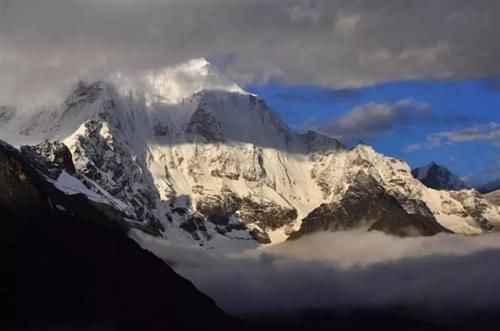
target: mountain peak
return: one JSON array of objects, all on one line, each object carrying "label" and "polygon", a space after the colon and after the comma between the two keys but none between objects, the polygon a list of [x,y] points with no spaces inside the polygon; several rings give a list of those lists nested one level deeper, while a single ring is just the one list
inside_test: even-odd
[{"label": "mountain peak", "polygon": [[425,185],[431,188],[442,190],[459,190],[466,189],[467,185],[457,176],[452,173],[449,169],[444,166],[440,165],[433,161],[422,167],[416,168],[412,171],[412,175],[419,180]]},{"label": "mountain peak", "polygon": [[435,162],[433,161],[432,161],[423,166],[424,167],[415,168],[414,172],[415,171],[419,172],[415,178],[420,179],[426,178],[428,174],[430,169],[435,168],[440,168],[446,171],[449,171],[447,167],[441,166]]},{"label": "mountain peak", "polygon": [[211,77],[220,76],[224,76],[216,66],[211,63],[204,57],[196,58],[171,66],[167,66],[159,70],[159,74],[165,71],[176,71],[180,73],[184,73],[188,75],[203,76],[213,76]]},{"label": "mountain peak", "polygon": [[194,94],[203,90],[212,90],[236,93],[248,95],[249,93],[244,90],[240,86],[225,75],[217,68],[204,58],[197,58],[176,65],[167,67],[157,70],[151,70],[145,73],[139,80],[139,85],[145,89],[145,95],[147,100],[152,103],[158,102],[177,103],[186,98]]},{"label": "mountain peak", "polygon": [[429,162],[427,165],[426,165],[423,167],[429,169],[433,167],[437,167],[442,168],[447,170],[449,169],[445,166],[439,164],[434,161]]},{"label": "mountain peak", "polygon": [[361,142],[359,143],[350,150],[357,152],[374,153],[375,153],[375,151],[372,146],[367,144],[363,142]]},{"label": "mountain peak", "polygon": [[301,137],[307,147],[309,152],[315,152],[323,150],[337,150],[345,148],[341,143],[341,142],[336,139],[323,134],[313,130],[308,130],[307,132],[300,134]]},{"label": "mountain peak", "polygon": [[205,57],[200,57],[198,58],[194,58],[190,60],[186,61],[188,62],[202,66],[204,65],[211,64]]}]

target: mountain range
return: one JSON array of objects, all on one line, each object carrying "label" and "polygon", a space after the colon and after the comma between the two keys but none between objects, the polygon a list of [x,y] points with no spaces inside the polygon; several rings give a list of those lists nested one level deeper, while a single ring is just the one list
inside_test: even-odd
[{"label": "mountain range", "polygon": [[363,143],[349,149],[337,140],[313,131],[297,133],[290,129],[259,96],[249,93],[225,76],[205,59],[195,59],[179,65],[130,77],[118,73],[103,81],[77,83],[63,102],[27,112],[8,105],[0,107],[0,138],[19,148],[22,156],[43,170],[43,178],[68,195],[84,195],[92,202],[107,206],[107,213],[115,219],[177,244],[202,246],[222,251],[234,252],[295,239],[312,232],[354,229],[378,230],[401,236],[428,235],[444,232],[478,234],[495,230],[500,224],[500,209],[475,190],[468,189],[445,169],[434,164],[414,171],[402,160],[383,155]]}]

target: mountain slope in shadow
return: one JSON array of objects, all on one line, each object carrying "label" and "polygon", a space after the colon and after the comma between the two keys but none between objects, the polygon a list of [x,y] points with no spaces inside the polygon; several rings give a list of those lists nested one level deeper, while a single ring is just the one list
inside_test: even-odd
[{"label": "mountain slope in shadow", "polygon": [[242,323],[221,311],[212,299],[198,291],[191,283],[174,272],[168,265],[148,251],[144,250],[128,236],[128,226],[109,217],[111,213],[83,195],[67,195],[58,190],[31,164],[16,150],[3,142],[0,146],[0,217],[2,226],[1,251],[1,273],[7,277],[0,287],[0,298],[8,309],[0,322],[2,330],[43,330],[61,328],[92,330],[170,330],[202,328],[223,330],[240,328]]}]

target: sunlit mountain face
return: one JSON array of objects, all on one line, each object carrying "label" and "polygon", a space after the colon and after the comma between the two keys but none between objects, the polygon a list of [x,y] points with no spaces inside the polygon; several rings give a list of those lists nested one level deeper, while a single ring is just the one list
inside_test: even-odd
[{"label": "sunlit mountain face", "polygon": [[[446,166],[473,187],[478,187],[499,177],[498,168],[498,125],[500,121],[498,109],[500,105],[500,96],[495,79],[485,79],[444,81],[399,81],[360,88],[340,89],[327,89],[310,86],[289,88],[276,83],[252,86],[250,89],[265,98],[290,125],[300,131],[313,127],[323,132],[342,139],[346,143],[355,144],[359,139],[368,142],[382,152],[405,160],[413,167],[421,167],[432,161]],[[302,111],[307,106],[308,112]]]},{"label": "sunlit mountain face", "polygon": [[5,231],[2,260],[7,280],[0,290],[8,309],[0,324],[7,330],[87,329],[112,330],[254,329],[353,330],[375,327],[390,330],[497,330],[500,307],[498,268],[500,216],[499,192],[500,96],[496,40],[499,4],[493,1],[463,2],[390,1],[358,2],[303,1],[272,3],[256,1],[166,2],[38,2],[26,0],[0,2],[0,219]]}]

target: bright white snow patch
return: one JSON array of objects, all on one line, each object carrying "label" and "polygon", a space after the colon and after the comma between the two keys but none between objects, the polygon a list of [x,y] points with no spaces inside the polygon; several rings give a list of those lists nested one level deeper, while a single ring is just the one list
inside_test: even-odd
[{"label": "bright white snow patch", "polygon": [[90,199],[97,202],[106,202],[101,195],[92,191],[85,186],[81,181],[67,173],[65,170],[63,170],[55,183],[56,188],[70,195],[79,194],[84,194]]},{"label": "bright white snow patch", "polygon": [[57,204],[56,206],[56,210],[57,209],[62,212],[66,211],[66,208],[64,206]]}]

